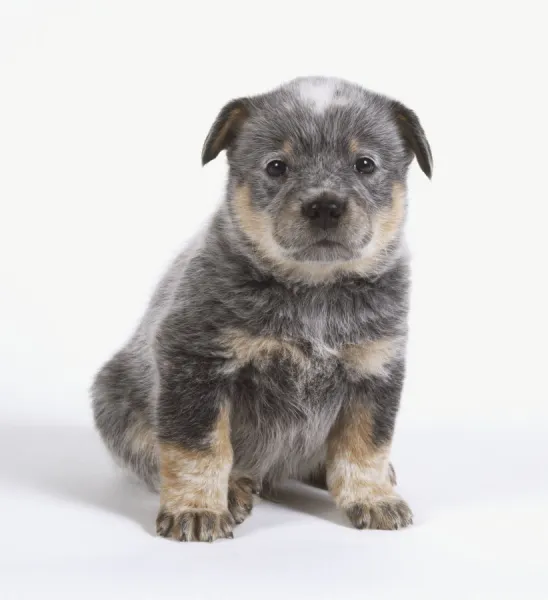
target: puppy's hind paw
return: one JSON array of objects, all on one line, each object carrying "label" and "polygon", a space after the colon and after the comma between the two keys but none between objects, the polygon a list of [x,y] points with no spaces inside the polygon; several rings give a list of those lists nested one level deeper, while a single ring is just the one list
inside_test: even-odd
[{"label": "puppy's hind paw", "polygon": [[246,477],[241,477],[237,479],[231,479],[229,483],[228,502],[228,508],[236,524],[242,523],[252,511],[253,503],[253,481]]}]

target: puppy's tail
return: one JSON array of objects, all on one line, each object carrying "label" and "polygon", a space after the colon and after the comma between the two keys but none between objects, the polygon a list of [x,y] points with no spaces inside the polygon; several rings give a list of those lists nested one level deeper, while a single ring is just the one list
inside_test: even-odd
[{"label": "puppy's tail", "polygon": [[123,353],[118,353],[98,373],[91,388],[92,404],[95,424],[103,441],[119,465],[127,468],[151,489],[158,490],[159,484],[159,456],[157,438],[154,428],[141,406],[145,409],[147,392],[142,373],[135,373],[130,364],[124,357]]}]

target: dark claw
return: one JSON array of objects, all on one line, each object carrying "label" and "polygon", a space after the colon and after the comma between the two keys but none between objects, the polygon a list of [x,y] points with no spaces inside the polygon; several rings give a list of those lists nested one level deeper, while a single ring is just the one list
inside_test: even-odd
[{"label": "dark claw", "polygon": [[161,511],[158,516],[156,522],[156,526],[157,534],[164,537],[168,536],[173,527],[174,522],[174,518],[169,514],[163,511]]}]

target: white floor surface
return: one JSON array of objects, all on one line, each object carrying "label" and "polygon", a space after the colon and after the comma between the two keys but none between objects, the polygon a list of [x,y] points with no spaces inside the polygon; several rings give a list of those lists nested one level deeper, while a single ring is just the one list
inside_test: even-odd
[{"label": "white floor surface", "polygon": [[281,505],[258,500],[250,518],[235,530],[235,539],[206,544],[179,544],[153,536],[157,499],[114,468],[91,427],[40,423],[32,425],[10,422],[0,427],[0,597],[4,600],[40,598],[176,598],[196,600],[226,598],[329,598],[333,600],[367,598],[544,599],[548,598],[548,431],[515,428],[467,429],[456,426],[401,430],[397,432],[394,456],[400,491],[414,509],[417,521],[411,529],[395,532],[359,531],[351,529],[325,492],[296,484],[284,491]]}]

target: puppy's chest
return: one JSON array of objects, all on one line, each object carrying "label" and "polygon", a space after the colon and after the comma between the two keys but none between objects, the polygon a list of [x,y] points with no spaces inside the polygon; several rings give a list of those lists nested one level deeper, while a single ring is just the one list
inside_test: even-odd
[{"label": "puppy's chest", "polygon": [[321,333],[321,324],[312,324],[313,331],[309,331],[303,326],[299,332],[272,333],[268,331],[257,334],[238,328],[225,331],[225,345],[230,351],[230,357],[226,364],[226,369],[238,379],[251,378],[256,384],[266,388],[270,385],[275,388],[291,385],[295,393],[314,380],[317,382],[335,374],[340,368],[341,348],[329,343]]},{"label": "puppy's chest", "polygon": [[253,389],[255,399],[263,398],[267,404],[284,401],[289,396],[293,405],[299,404],[305,409],[311,405],[318,406],[323,402],[334,398],[344,386],[344,382],[374,376],[384,376],[389,365],[400,353],[402,341],[398,336],[390,335],[379,337],[361,323],[350,314],[344,315],[331,313],[327,310],[301,310],[297,316],[273,327],[266,326],[258,332],[236,327],[225,330],[223,344],[228,351],[226,368],[233,376],[233,380],[246,390]]},{"label": "puppy's chest", "polygon": [[[338,411],[343,397],[342,372],[337,352],[320,340],[313,343],[308,339],[295,337],[267,335],[253,336],[245,334],[232,360],[227,363],[227,368],[231,370],[232,394],[234,399],[233,414],[239,426],[235,427],[239,432],[244,431],[248,437],[253,430],[257,438],[253,444],[260,446],[259,438],[269,439],[274,435],[286,448],[298,446],[307,454],[310,446],[317,447],[316,438],[324,439]],[[308,432],[303,439],[302,432]],[[268,453],[272,454],[273,449],[269,448]]]},{"label": "puppy's chest", "polygon": [[340,335],[333,335],[333,329],[328,326],[328,320],[324,312],[303,311],[282,322],[266,322],[259,330],[251,331],[244,326],[225,329],[224,346],[231,352],[227,367],[235,372],[240,371],[263,373],[266,377],[276,371],[282,372],[293,381],[303,383],[320,372],[330,373],[336,370],[339,365],[343,349],[345,345]]}]

